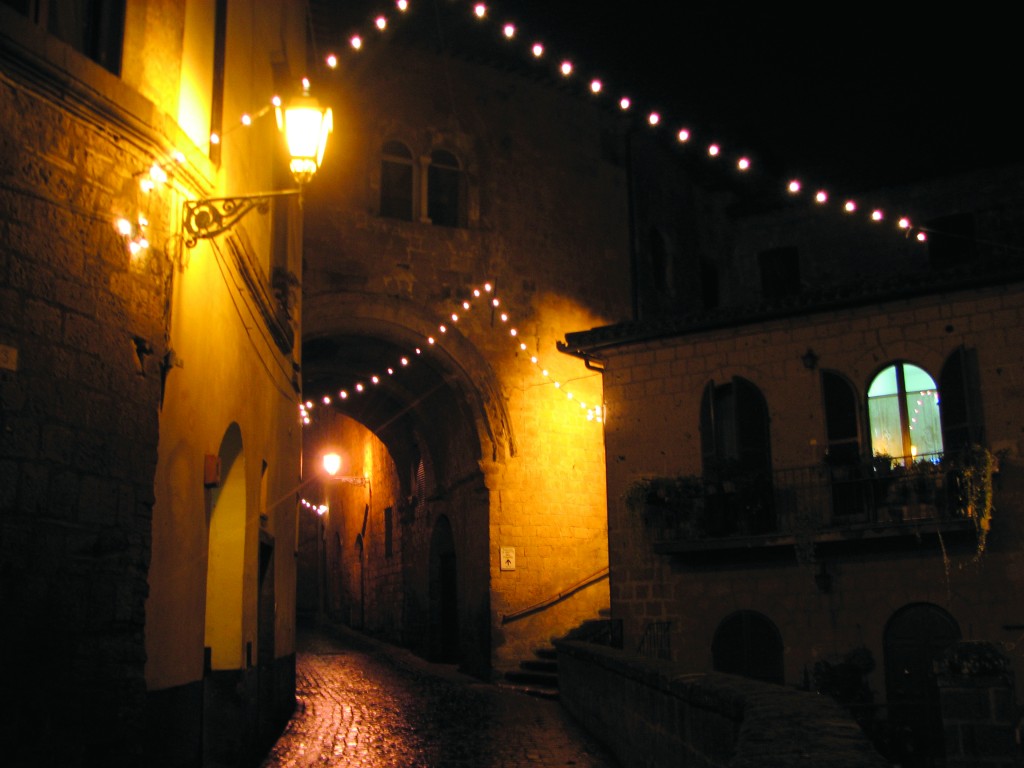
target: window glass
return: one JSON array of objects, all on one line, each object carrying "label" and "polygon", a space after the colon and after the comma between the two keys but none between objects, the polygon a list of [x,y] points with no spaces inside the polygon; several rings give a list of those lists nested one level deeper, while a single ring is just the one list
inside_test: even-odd
[{"label": "window glass", "polygon": [[822,371],[822,384],[825,407],[826,430],[828,443],[827,454],[830,462],[844,464],[856,463],[859,458],[859,431],[857,421],[857,413],[856,396],[852,387],[847,380],[838,374],[827,371]]},{"label": "window glass", "polygon": [[120,74],[122,52],[125,0],[0,0],[4,4],[27,16],[33,22],[44,28],[48,33],[56,37],[116,75]]},{"label": "window glass", "polygon": [[413,219],[413,169],[412,154],[406,146],[396,141],[389,141],[383,146],[381,173],[381,193],[380,212],[381,216],[409,221]]},{"label": "window glass", "polygon": [[868,409],[871,432],[872,451],[874,455],[886,455],[905,460],[920,457],[937,457],[943,451],[941,420],[939,406],[939,392],[933,378],[920,367],[907,363],[896,363],[881,371],[872,382],[868,392]]},{"label": "window glass", "polygon": [[949,357],[940,373],[942,423],[944,447],[945,451],[960,450],[972,445],[984,443],[982,408],[976,350],[960,347]]},{"label": "window glass", "polygon": [[120,74],[124,15],[124,0],[48,0],[47,30],[114,74]]},{"label": "window glass", "polygon": [[431,162],[428,173],[428,216],[433,224],[440,226],[457,227],[459,222],[461,173],[457,158],[449,152],[442,150],[435,150],[431,156]]}]

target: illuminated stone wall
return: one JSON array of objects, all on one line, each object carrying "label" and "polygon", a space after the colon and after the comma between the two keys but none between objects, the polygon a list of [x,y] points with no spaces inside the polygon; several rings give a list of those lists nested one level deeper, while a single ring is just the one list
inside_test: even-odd
[{"label": "illuminated stone wall", "polygon": [[[343,61],[331,86],[339,140],[307,195],[306,268],[303,290],[305,339],[304,386],[310,399],[355,383],[319,370],[309,350],[322,341],[341,338],[336,356],[343,359],[345,341],[358,348],[375,344],[395,352],[424,348],[414,363],[431,368],[426,407],[409,388],[407,410],[411,441],[428,460],[426,487],[403,544],[408,576],[425,595],[432,530],[442,516],[451,522],[458,558],[460,615],[464,663],[481,673],[513,667],[539,646],[607,606],[607,582],[601,579],[543,610],[507,623],[502,619],[560,594],[606,568],[604,457],[601,429],[586,413],[601,401],[601,376],[554,348],[567,328],[589,327],[630,315],[628,209],[621,126],[584,100],[515,73],[395,46],[383,46]],[[455,228],[380,216],[381,148],[390,139],[406,144],[418,169],[437,147],[455,153],[464,169],[464,219]],[[430,609],[418,598],[406,607],[406,632],[417,637]],[[501,304],[493,311],[481,300],[466,312],[460,305],[489,280]],[[404,497],[417,495],[407,480],[415,466],[396,456]],[[500,548],[515,548],[515,571],[500,568]],[[360,420],[359,399],[337,406]]]}]

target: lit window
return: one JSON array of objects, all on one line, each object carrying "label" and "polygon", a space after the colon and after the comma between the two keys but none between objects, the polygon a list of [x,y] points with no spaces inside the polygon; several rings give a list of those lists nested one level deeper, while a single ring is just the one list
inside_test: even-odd
[{"label": "lit window", "polygon": [[932,377],[922,368],[906,362],[898,362],[885,368],[874,377],[868,390],[868,410],[871,433],[872,455],[893,457],[903,463],[920,458],[938,458],[943,450],[942,432],[939,405],[939,391]]}]

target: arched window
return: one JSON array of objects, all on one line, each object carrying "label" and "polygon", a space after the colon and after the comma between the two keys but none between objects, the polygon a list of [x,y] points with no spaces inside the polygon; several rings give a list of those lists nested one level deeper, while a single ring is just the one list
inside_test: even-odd
[{"label": "arched window", "polygon": [[919,457],[937,458],[943,451],[942,431],[939,404],[939,392],[934,380],[926,371],[915,365],[901,361],[886,367],[875,376],[868,389],[868,408],[873,456],[885,455],[900,459],[901,463]]},{"label": "arched window", "polygon": [[432,223],[439,226],[457,227],[460,223],[460,198],[462,173],[458,159],[450,152],[443,150],[434,150],[431,154],[428,176],[428,198],[427,215]]},{"label": "arched window", "polygon": [[764,615],[754,611],[742,610],[734,613],[724,619],[716,630],[712,645],[713,667],[715,671],[739,675],[780,685],[784,683],[783,645],[781,636],[775,624]]},{"label": "arched window", "polygon": [[831,371],[822,371],[821,376],[825,413],[827,444],[827,456],[830,464],[837,465],[857,464],[860,460],[860,431],[858,427],[857,396],[848,380],[839,374]]},{"label": "arched window", "polygon": [[380,216],[411,221],[413,216],[413,159],[410,150],[399,141],[388,141],[382,149]]},{"label": "arched window", "polygon": [[832,509],[834,517],[848,520],[853,516],[862,514],[865,510],[864,486],[861,469],[860,434],[857,401],[857,396],[852,385],[844,376],[832,371],[822,371],[821,378],[827,440],[826,459],[831,482]]},{"label": "arched window", "polygon": [[706,510],[709,514],[709,532],[713,535],[729,535],[735,533],[762,533],[775,529],[774,501],[772,487],[768,409],[762,394],[754,384],[740,377],[723,384],[708,383],[702,396],[700,422],[704,482],[708,494]]},{"label": "arched window", "polygon": [[977,358],[976,350],[961,346],[952,353],[945,363],[940,373],[940,382],[942,397],[940,404],[944,449],[948,452],[962,450],[972,445],[984,443],[983,419]]}]

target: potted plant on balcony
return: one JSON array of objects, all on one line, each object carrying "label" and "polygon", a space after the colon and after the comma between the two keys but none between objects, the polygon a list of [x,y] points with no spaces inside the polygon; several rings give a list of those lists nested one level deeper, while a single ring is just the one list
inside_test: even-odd
[{"label": "potted plant on balcony", "polygon": [[672,477],[652,477],[635,479],[627,488],[624,497],[628,510],[642,517],[646,526],[657,531],[661,538],[697,539],[706,535],[704,523],[704,497],[702,481],[698,476],[683,475]]}]

